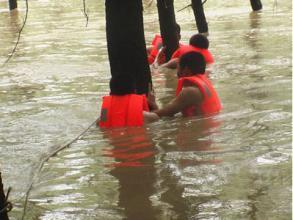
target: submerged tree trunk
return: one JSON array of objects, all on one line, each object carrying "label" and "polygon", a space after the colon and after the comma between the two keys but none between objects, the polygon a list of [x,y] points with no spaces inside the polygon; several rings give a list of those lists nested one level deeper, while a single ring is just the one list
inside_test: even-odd
[{"label": "submerged tree trunk", "polygon": [[261,0],[250,0],[250,1],[253,11],[257,11],[262,9],[262,5]]},{"label": "submerged tree trunk", "polygon": [[166,48],[166,52],[165,53],[166,57],[166,61],[170,60],[171,57],[174,52],[178,47],[179,44],[178,41],[179,40],[176,33],[176,28],[175,23],[176,25],[176,20],[174,10],[173,0],[157,0],[157,6],[158,10],[160,27],[161,35],[163,39],[163,44]]},{"label": "submerged tree trunk", "polygon": [[16,8],[17,8],[17,0],[9,0],[9,9],[12,10]]},{"label": "submerged tree trunk", "polygon": [[[0,211],[4,209],[5,205],[5,194],[4,194],[2,181],[1,172],[0,173]],[[7,212],[5,211],[1,212],[0,213],[0,219],[3,220],[9,220],[8,217]]]},{"label": "submerged tree trunk", "polygon": [[192,0],[192,7],[194,14],[198,31],[200,33],[208,33],[208,26],[206,20],[202,3],[202,0]]},{"label": "submerged tree trunk", "polygon": [[144,94],[148,93],[148,84],[151,80],[150,69],[147,61],[147,57],[143,23],[143,11],[142,0],[129,0],[125,1],[121,0],[106,0],[106,28],[108,52],[112,77],[117,77],[117,75],[122,75],[128,79],[133,81],[135,85],[137,94]]}]

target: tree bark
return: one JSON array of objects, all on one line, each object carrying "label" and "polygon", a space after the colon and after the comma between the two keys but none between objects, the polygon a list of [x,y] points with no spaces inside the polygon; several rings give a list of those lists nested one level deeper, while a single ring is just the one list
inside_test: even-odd
[{"label": "tree bark", "polygon": [[106,29],[108,53],[112,77],[116,77],[118,75],[122,75],[128,79],[133,81],[135,85],[137,94],[144,94],[148,93],[148,84],[151,80],[150,69],[147,60],[146,46],[144,34],[143,17],[143,12],[142,0],[129,0],[125,1],[121,0],[106,0]]},{"label": "tree bark", "polygon": [[175,23],[176,25],[176,20],[174,10],[173,0],[157,0],[157,5],[159,17],[160,29],[161,35],[163,39],[163,44],[166,48],[165,57],[166,55],[166,61],[170,60],[170,59],[172,55],[178,47],[179,43],[178,40],[179,40],[176,33],[176,28]]},{"label": "tree bark", "polygon": [[[5,202],[5,196],[3,188],[2,178],[1,175],[1,171],[0,174],[0,210],[2,210],[5,206],[6,205]],[[0,219],[3,220],[9,220],[7,212],[2,212],[4,213],[0,213]]]},{"label": "tree bark", "polygon": [[202,0],[192,0],[192,7],[194,14],[198,31],[200,33],[208,33],[208,26],[206,20],[202,3]]},{"label": "tree bark", "polygon": [[253,11],[257,11],[262,9],[262,5],[261,0],[250,0],[251,6],[253,10]]},{"label": "tree bark", "polygon": [[12,10],[16,8],[17,8],[17,0],[9,0],[9,9]]}]

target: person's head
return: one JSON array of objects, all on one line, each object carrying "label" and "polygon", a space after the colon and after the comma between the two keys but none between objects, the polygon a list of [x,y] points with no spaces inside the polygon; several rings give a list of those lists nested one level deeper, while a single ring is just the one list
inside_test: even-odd
[{"label": "person's head", "polygon": [[205,35],[201,34],[196,34],[192,36],[189,41],[189,44],[192,46],[203,49],[208,49],[209,47],[209,41]]},{"label": "person's head", "polygon": [[189,52],[182,55],[179,61],[178,77],[183,77],[192,76],[198,74],[203,74],[205,73],[206,65],[205,59],[201,53],[192,51],[193,52]]},{"label": "person's head", "polygon": [[179,24],[175,23],[175,29],[178,40],[182,39],[181,38],[181,29]]},{"label": "person's head", "polygon": [[119,75],[112,77],[110,81],[110,94],[113,95],[123,95],[135,93],[135,88],[132,77],[120,75]]}]

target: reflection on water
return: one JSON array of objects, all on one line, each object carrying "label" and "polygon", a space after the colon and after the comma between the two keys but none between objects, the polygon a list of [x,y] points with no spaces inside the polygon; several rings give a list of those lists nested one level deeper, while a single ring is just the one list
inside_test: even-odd
[{"label": "reflection on water", "polygon": [[[276,8],[274,0],[267,1],[261,13],[251,12],[249,2],[207,1],[205,7],[210,33],[210,49],[217,61],[210,76],[223,102],[224,109],[222,113],[210,118],[167,118],[142,128],[106,130],[92,128],[79,140],[44,164],[40,173],[36,172],[40,160],[56,147],[74,138],[96,119],[99,111],[101,97],[108,93],[108,83],[110,76],[105,36],[104,1],[87,1],[89,23],[87,27],[83,11],[83,3],[67,1],[31,1],[28,19],[15,54],[8,64],[0,67],[0,163],[4,185],[13,187],[11,198],[15,206],[10,215],[10,219],[21,219],[24,202],[24,195],[34,176],[34,184],[29,198],[26,219],[107,219],[165,219],[290,219],[292,214],[291,207],[292,184],[291,165],[292,122],[291,55],[291,1],[279,2]],[[24,14],[24,1],[19,1],[18,10],[12,15],[6,9],[7,1],[0,2],[0,39],[0,63],[4,62],[14,46]],[[159,104],[164,105],[174,97],[176,82],[175,72],[158,69],[152,76]],[[176,14],[177,22],[182,26],[182,43],[187,43],[190,36],[196,32],[192,11],[186,10]],[[147,43],[159,30],[155,4],[145,8],[145,30]],[[174,6],[179,10],[190,2],[176,1]]]},{"label": "reflection on water", "polygon": [[[252,58],[253,58],[254,61],[257,61],[261,59],[262,58],[259,52],[261,51],[261,43],[257,35],[261,28],[261,15],[263,15],[259,12],[252,12],[249,14],[250,24],[250,29],[246,36],[245,36],[247,40],[247,43],[252,49],[255,53]],[[257,65],[257,62],[256,63]]]},{"label": "reflection on water", "polygon": [[109,143],[115,148],[113,149],[105,149],[105,153],[104,156],[108,156],[114,158],[116,162],[109,165],[109,166],[120,167],[127,167],[146,166],[150,165],[148,159],[155,154],[155,149],[151,140],[147,135],[145,128],[127,128],[125,129],[104,130],[105,138],[109,139]]},{"label": "reflection on water", "polygon": [[113,157],[114,161],[110,166],[115,167],[110,170],[110,174],[114,176],[118,180],[119,186],[119,197],[118,206],[123,209],[126,219],[136,220],[137,219],[155,219],[155,210],[151,203],[150,196],[155,193],[155,185],[156,177],[155,160],[154,156],[156,152],[156,149],[145,128],[130,128],[126,129],[105,130],[105,135],[114,149],[106,149],[106,156]]},{"label": "reflection on water", "polygon": [[170,131],[167,137],[173,137],[174,144],[167,139],[163,142],[160,145],[165,152],[161,157],[162,164],[159,169],[160,185],[157,191],[160,192],[160,197],[161,201],[169,206],[169,218],[180,219],[187,219],[192,217],[190,210],[196,203],[200,203],[204,201],[204,196],[196,195],[196,201],[190,201],[189,198],[193,198],[193,193],[203,184],[205,184],[205,177],[201,178],[198,172],[192,173],[199,166],[210,165],[214,166],[222,162],[222,159],[214,155],[208,155],[221,150],[214,146],[213,145],[213,139],[209,134],[216,133],[221,122],[211,117],[212,118],[188,120],[179,121],[175,129]]}]

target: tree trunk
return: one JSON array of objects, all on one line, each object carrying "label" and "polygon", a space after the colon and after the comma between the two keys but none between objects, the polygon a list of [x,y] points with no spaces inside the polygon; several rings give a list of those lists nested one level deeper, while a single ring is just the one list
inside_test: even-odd
[{"label": "tree trunk", "polygon": [[208,26],[206,21],[206,17],[205,16],[203,7],[202,2],[201,0],[192,0],[192,7],[194,14],[198,31],[200,33],[208,33]]},{"label": "tree trunk", "polygon": [[[0,210],[2,210],[5,206],[5,196],[3,188],[1,173],[0,171]],[[8,212],[2,212],[4,213],[0,213],[0,219],[3,220],[9,220],[7,213]]]},{"label": "tree trunk", "polygon": [[261,0],[250,0],[250,1],[253,11],[257,11],[262,9],[262,5]]},{"label": "tree trunk", "polygon": [[159,17],[160,29],[161,35],[163,39],[163,44],[166,48],[165,57],[166,55],[166,61],[170,60],[171,57],[174,52],[178,47],[179,43],[178,42],[178,38],[176,32],[176,28],[175,23],[176,25],[176,20],[174,10],[173,0],[157,0],[157,5]]},{"label": "tree trunk", "polygon": [[16,8],[17,8],[17,0],[9,0],[9,9],[12,10]]},{"label": "tree trunk", "polygon": [[133,82],[136,88],[136,94],[144,94],[148,93],[148,84],[151,80],[150,69],[147,60],[146,46],[145,42],[143,20],[143,12],[142,0],[129,0],[125,1],[121,0],[106,0],[106,29],[108,53],[112,77],[116,77],[118,75],[122,75]]}]

